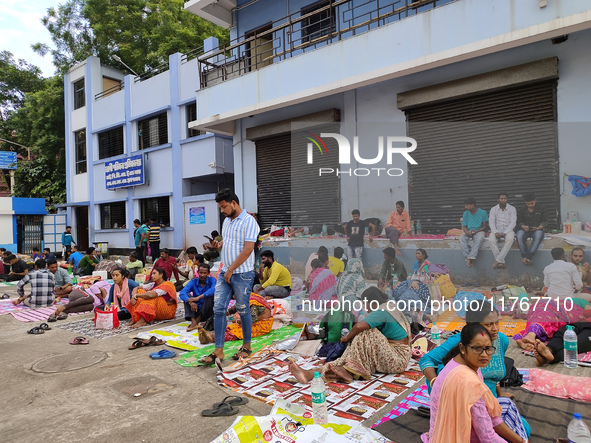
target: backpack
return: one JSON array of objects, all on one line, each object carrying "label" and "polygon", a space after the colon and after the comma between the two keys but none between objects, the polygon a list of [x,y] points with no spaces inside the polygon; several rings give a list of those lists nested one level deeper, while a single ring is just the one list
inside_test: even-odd
[{"label": "backpack", "polygon": [[[382,223],[380,219],[378,218],[369,218],[365,220],[366,223],[370,223],[374,225],[375,227],[375,234],[376,236],[381,234],[383,229]],[[371,234],[371,229],[370,232]]]}]

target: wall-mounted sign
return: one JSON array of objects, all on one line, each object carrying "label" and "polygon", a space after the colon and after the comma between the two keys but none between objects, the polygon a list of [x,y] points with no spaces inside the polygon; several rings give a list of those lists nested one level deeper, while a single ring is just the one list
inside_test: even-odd
[{"label": "wall-mounted sign", "polygon": [[17,153],[9,151],[0,151],[0,169],[6,169],[17,170]]},{"label": "wall-mounted sign", "polygon": [[111,161],[105,163],[105,171],[106,189],[114,189],[145,184],[144,158],[143,154],[137,154],[127,158]]},{"label": "wall-mounted sign", "polygon": [[205,207],[193,207],[189,208],[189,214],[190,224],[204,224],[206,223],[205,214]]}]

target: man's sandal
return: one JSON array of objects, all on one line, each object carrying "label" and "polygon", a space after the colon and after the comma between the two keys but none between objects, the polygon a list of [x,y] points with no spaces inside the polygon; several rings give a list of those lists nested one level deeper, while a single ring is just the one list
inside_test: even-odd
[{"label": "man's sandal", "polygon": [[244,353],[247,355],[244,357],[248,357],[252,354],[252,350],[250,349],[248,349],[243,346],[238,350],[238,351],[233,357],[232,356],[233,360],[238,360],[241,358],[245,358],[239,356],[240,353]]},{"label": "man's sandal", "polygon": [[[218,357],[214,354],[216,353],[212,353],[206,356],[205,356],[199,360],[199,364],[200,363],[204,365],[213,365]],[[206,361],[206,359],[211,359],[211,361]]]}]

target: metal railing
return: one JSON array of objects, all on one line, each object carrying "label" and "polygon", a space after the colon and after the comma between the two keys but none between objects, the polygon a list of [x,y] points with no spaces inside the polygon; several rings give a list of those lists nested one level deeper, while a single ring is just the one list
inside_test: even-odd
[{"label": "metal railing", "polygon": [[200,47],[192,50],[186,53],[181,56],[181,64],[187,63],[187,62],[204,54],[204,47],[202,46]]},{"label": "metal railing", "polygon": [[170,63],[166,62],[150,70],[134,78],[134,83],[141,82],[156,76],[162,73],[167,71],[169,68],[169,64]]},{"label": "metal railing", "polygon": [[119,91],[124,89],[124,83],[122,80],[119,84],[107,89],[102,91],[102,92],[95,95],[95,101],[115,93]]},{"label": "metal railing", "polygon": [[199,58],[200,87],[205,88],[259,69],[263,67],[354,36],[453,1],[451,0],[367,0],[361,4],[352,0],[330,0],[314,9],[304,9],[274,22],[254,32],[238,37],[224,45],[220,45],[219,50]]}]

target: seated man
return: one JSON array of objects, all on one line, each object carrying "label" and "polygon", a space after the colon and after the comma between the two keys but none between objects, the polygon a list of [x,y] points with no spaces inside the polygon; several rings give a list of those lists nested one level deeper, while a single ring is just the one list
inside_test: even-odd
[{"label": "seated man", "polygon": [[[564,361],[564,335],[568,325],[564,325],[555,332],[547,344],[542,343],[539,339],[536,339],[536,344],[534,350],[537,366],[542,366],[548,363],[558,363]],[[591,351],[591,323],[587,322],[580,322],[569,325],[572,327],[577,336],[577,353],[586,353]]]},{"label": "seated man", "polygon": [[571,250],[571,259],[572,263],[576,266],[577,270],[581,276],[583,287],[583,293],[591,293],[591,265],[587,262],[584,263],[585,257],[584,251],[581,247],[577,247]]},{"label": "seated man", "polygon": [[52,253],[51,252],[49,248],[44,248],[43,251],[43,255],[46,261],[47,262],[51,260],[56,260],[57,262],[56,256]]},{"label": "seated man", "polygon": [[[15,306],[22,302],[26,305],[32,308],[41,308],[53,305],[54,301],[54,296],[55,280],[53,275],[46,267],[46,261],[43,259],[38,259],[35,263],[35,271],[24,275],[17,285],[18,299],[12,300]],[[27,283],[31,283],[31,293],[25,296],[24,291],[24,287]]]},{"label": "seated man", "polygon": [[[489,221],[491,232],[488,238],[491,250],[495,259],[493,266],[494,269],[506,269],[505,259],[513,243],[515,235],[514,230],[517,219],[517,214],[516,210],[512,205],[508,204],[508,195],[505,193],[500,193],[497,198],[498,204],[490,210]],[[498,241],[504,241],[503,247],[499,252]]]},{"label": "seated man", "polygon": [[211,238],[207,237],[209,242],[202,245],[204,249],[204,253],[203,255],[205,260],[210,261],[214,261],[217,257],[218,259],[221,249],[220,247],[216,247],[214,242],[220,243],[223,239],[216,230],[211,232]]},{"label": "seated man", "polygon": [[129,261],[126,268],[129,273],[128,279],[134,280],[137,274],[142,272],[144,264],[142,262],[139,258],[137,251],[133,250],[129,256]]},{"label": "seated man", "polygon": [[345,269],[345,265],[341,258],[344,254],[343,248],[339,247],[334,247],[334,256],[329,256],[329,268],[334,274],[335,278],[339,278]]},{"label": "seated man", "polygon": [[176,263],[176,259],[170,256],[170,252],[168,248],[165,248],[160,250],[160,257],[154,264],[153,269],[160,268],[164,269],[165,273],[165,280],[169,280],[174,273],[175,280],[179,282],[179,276],[178,269]]},{"label": "seated man", "polygon": [[[544,230],[547,225],[546,210],[536,203],[536,197],[534,193],[529,193],[524,195],[524,199],[526,207],[518,212],[517,225],[517,230],[516,235],[522,258],[523,263],[529,266],[533,263],[532,259],[544,237]],[[532,242],[529,248],[527,248],[526,241],[528,238],[532,238]]]},{"label": "seated man", "polygon": [[383,290],[395,287],[398,281],[406,281],[408,275],[404,265],[401,260],[397,259],[395,249],[391,247],[388,247],[383,250],[384,260],[379,276],[378,283],[378,287]]},{"label": "seated man", "polygon": [[[551,253],[554,262],[544,268],[544,286],[548,288],[547,295],[552,298],[557,298],[564,299],[573,297],[575,290],[582,290],[582,285],[581,276],[577,270],[576,266],[572,263],[566,263],[565,252],[563,248],[552,248]],[[577,296],[589,296],[589,300],[585,297],[580,297],[586,299],[587,301],[591,300],[591,294],[577,294]]]},{"label": "seated man", "polygon": [[[472,267],[477,257],[480,246],[485,238],[485,233],[488,227],[488,216],[485,210],[476,207],[476,200],[472,198],[465,199],[465,207],[466,211],[463,213],[462,224],[463,233],[460,237],[460,243],[462,252],[466,260],[467,267]],[[469,240],[473,240],[473,244],[470,249]]]},{"label": "seated man", "polygon": [[262,284],[254,286],[254,291],[260,295],[267,298],[285,298],[289,296],[291,291],[291,276],[288,270],[282,265],[274,260],[274,253],[270,250],[266,250],[261,253],[262,263],[259,269],[259,278]]},{"label": "seated man", "polygon": [[405,205],[403,201],[396,201],[396,210],[390,214],[385,227],[385,234],[390,239],[390,243],[393,245],[397,255],[402,255],[398,248],[400,236],[406,236],[410,235],[411,231],[410,216],[405,209]]},{"label": "seated man", "polygon": [[55,287],[54,292],[56,300],[62,297],[68,297],[72,290],[73,289],[71,275],[63,268],[59,267],[56,260],[47,261],[47,266],[49,271],[54,275],[55,283]]},{"label": "seated man", "polygon": [[71,248],[71,253],[69,257],[68,258],[68,263],[72,264],[73,268],[75,269],[79,268],[79,266],[80,262],[84,255],[79,251],[78,250],[78,246],[74,244]]},{"label": "seated man", "polygon": [[[8,274],[4,274],[0,275],[0,279],[6,281],[17,281],[23,279],[28,273],[28,266],[23,260],[12,254],[6,258],[6,262],[10,265],[10,270]],[[42,262],[44,263],[43,267],[45,267],[45,260]]]},{"label": "seated man", "polygon": [[192,322],[187,328],[187,332],[197,329],[198,323],[207,320],[213,316],[213,306],[216,281],[214,277],[209,276],[210,272],[210,265],[202,263],[198,267],[198,276],[190,280],[186,286],[182,290],[179,294],[179,298],[183,301],[185,310],[185,320]]},{"label": "seated man", "polygon": [[33,252],[31,256],[32,260],[34,261],[40,258],[45,258],[43,254],[39,253],[39,248],[36,248],[36,247],[32,249]]},{"label": "seated man", "polygon": [[[191,246],[185,251],[181,253],[177,259],[176,267],[180,275],[186,279],[177,281],[175,284],[178,292],[189,283],[193,279],[197,277],[197,269],[198,265],[205,262],[203,255],[198,254],[196,247]],[[187,262],[183,269],[179,268],[178,266],[181,261],[181,257],[183,257],[183,261]]]}]

